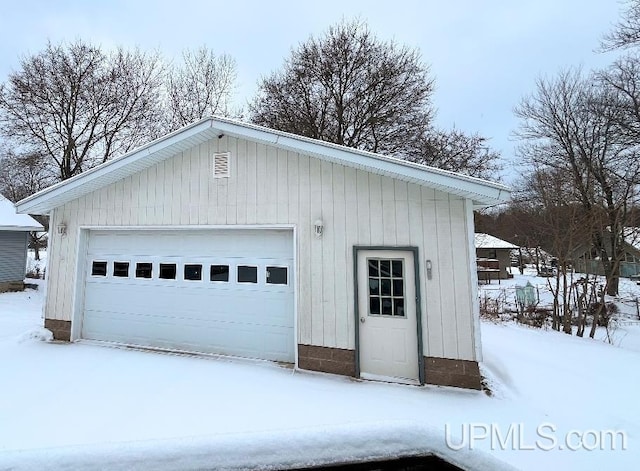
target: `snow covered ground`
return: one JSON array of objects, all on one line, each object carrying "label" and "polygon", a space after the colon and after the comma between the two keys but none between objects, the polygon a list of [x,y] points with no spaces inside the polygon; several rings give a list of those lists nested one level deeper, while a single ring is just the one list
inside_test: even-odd
[{"label": "snow covered ground", "polygon": [[[618,307],[619,311],[608,332],[605,328],[598,327],[595,338],[600,341],[607,342],[611,344],[640,352],[640,293],[640,287],[637,283],[626,278],[621,278],[619,288],[619,294],[616,298],[607,296],[607,302],[613,302]],[[516,311],[516,286],[524,286],[529,282],[535,289],[536,295],[539,300],[539,307],[552,308],[553,296],[549,287],[549,283],[555,284],[555,278],[537,277],[535,268],[526,268],[521,276],[516,268],[510,268],[514,278],[498,282],[494,280],[489,284],[480,284],[480,291],[481,302],[486,297],[499,300],[501,307]],[[569,281],[575,280],[586,275],[576,273]],[[589,322],[586,335],[587,337],[590,327]],[[600,277],[602,284],[604,284],[604,278]]]},{"label": "snow covered ground", "polygon": [[47,253],[46,249],[39,249],[39,260],[35,260],[35,254],[33,249],[29,249],[27,255],[27,274],[31,273],[38,274],[41,278],[46,269]]},{"label": "snow covered ground", "polygon": [[[624,341],[620,346],[507,324],[482,323],[485,361],[482,367],[495,396],[449,388],[404,386],[360,381],[335,376],[294,371],[268,363],[156,353],[83,344],[61,344],[42,341],[41,316],[42,290],[28,292],[0,294],[0,469],[270,469],[434,452],[465,468],[475,470],[636,469],[640,456],[640,408],[638,404],[640,354]],[[604,431],[619,432],[613,446]]]}]

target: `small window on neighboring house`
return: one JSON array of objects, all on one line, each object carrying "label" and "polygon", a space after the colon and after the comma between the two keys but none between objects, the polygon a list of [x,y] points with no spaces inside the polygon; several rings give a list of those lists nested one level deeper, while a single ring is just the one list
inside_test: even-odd
[{"label": "small window on neighboring house", "polygon": [[210,270],[210,281],[225,282],[229,281],[229,265],[211,265]]},{"label": "small window on neighboring house", "polygon": [[137,264],[136,262],[136,267],[135,274],[136,278],[151,278],[152,276],[152,263],[144,262],[138,262]]},{"label": "small window on neighboring house", "polygon": [[92,264],[92,268],[91,275],[94,276],[106,276],[107,274],[107,262],[105,261],[93,261]]},{"label": "small window on neighboring house", "polygon": [[176,264],[172,263],[159,263],[159,278],[164,279],[176,279]]},{"label": "small window on neighboring house", "polygon": [[237,267],[237,279],[238,283],[257,283],[257,266],[241,266],[243,265]]},{"label": "small window on neighboring house", "polygon": [[202,279],[202,264],[184,264],[184,279],[187,280],[198,280],[198,281]]},{"label": "small window on neighboring house", "polygon": [[268,266],[266,269],[266,283],[269,284],[287,285],[288,280],[287,273],[287,267],[283,267]]},{"label": "small window on neighboring house", "polygon": [[113,276],[116,277],[128,277],[129,275],[129,262],[114,262],[113,265]]}]

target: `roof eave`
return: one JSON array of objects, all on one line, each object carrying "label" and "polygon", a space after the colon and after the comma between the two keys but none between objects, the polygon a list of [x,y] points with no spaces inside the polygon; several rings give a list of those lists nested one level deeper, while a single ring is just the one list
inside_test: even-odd
[{"label": "roof eave", "polygon": [[40,232],[44,231],[44,227],[42,226],[0,226],[0,231],[15,232],[32,232],[30,231]]},{"label": "roof eave", "polygon": [[[473,201],[474,207],[479,209],[507,202],[510,198],[510,189],[503,185],[434,168],[354,149],[349,149],[330,143],[320,142],[303,137],[290,135],[276,131],[271,132],[251,126],[241,126],[232,122],[218,121],[215,126],[219,131],[238,137],[247,138],[267,144],[277,145],[290,150],[313,156],[318,156],[349,167],[358,167],[372,173],[377,173],[435,188]],[[368,162],[372,160],[376,162],[376,167]]]},{"label": "roof eave", "polygon": [[[199,141],[208,140],[215,136],[227,135],[247,139],[317,157],[344,165],[426,186],[473,201],[474,208],[482,208],[506,202],[510,197],[510,190],[503,185],[393,158],[315,140],[224,118],[205,118],[126,154],[65,181],[52,186],[18,202],[16,206],[18,213],[35,214],[46,214],[70,200],[123,178],[127,171],[134,173],[152,165],[172,152],[178,153],[189,144],[194,145]],[[152,155],[156,159],[147,159]]]},{"label": "roof eave", "polygon": [[211,129],[213,123],[211,118],[206,118],[173,132],[163,137],[103,164],[88,170],[69,179],[58,183],[42,190],[20,201],[15,204],[17,212],[23,214],[33,214],[46,215],[54,208],[64,203],[56,204],[56,198],[74,189],[98,179],[109,173],[133,164],[159,151],[168,149],[189,138],[203,133]]}]

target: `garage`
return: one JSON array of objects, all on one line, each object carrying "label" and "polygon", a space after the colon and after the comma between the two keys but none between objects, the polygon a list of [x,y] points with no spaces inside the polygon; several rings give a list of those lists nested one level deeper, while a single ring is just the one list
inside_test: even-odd
[{"label": "garage", "polygon": [[295,368],[387,381],[481,388],[478,362],[481,358],[473,218],[473,209],[493,206],[509,199],[508,187],[385,156],[323,142],[225,118],[206,118],[18,202],[19,213],[49,215],[50,225],[44,326],[60,341],[90,340],[179,351],[200,352],[293,363]]},{"label": "garage", "polygon": [[199,352],[287,362],[294,362],[294,301],[293,234],[291,230],[269,229],[177,230],[87,230],[87,249],[85,263],[85,284],[81,334],[83,339],[190,352]]}]

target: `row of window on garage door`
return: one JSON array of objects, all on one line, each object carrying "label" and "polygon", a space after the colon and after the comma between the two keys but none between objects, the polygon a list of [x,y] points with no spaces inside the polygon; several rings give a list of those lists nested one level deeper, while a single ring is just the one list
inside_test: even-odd
[{"label": "row of window on garage door", "polygon": [[149,279],[196,281],[206,281],[218,283],[226,283],[233,281],[239,283],[256,284],[260,282],[273,285],[289,285],[288,267],[284,266],[268,265],[264,266],[248,264],[243,265],[190,263],[159,262],[139,261],[141,262],[93,260],[91,266],[91,276],[99,278],[113,277],[118,278],[133,278],[142,280]]}]

